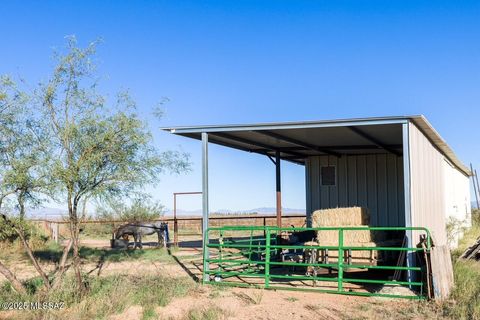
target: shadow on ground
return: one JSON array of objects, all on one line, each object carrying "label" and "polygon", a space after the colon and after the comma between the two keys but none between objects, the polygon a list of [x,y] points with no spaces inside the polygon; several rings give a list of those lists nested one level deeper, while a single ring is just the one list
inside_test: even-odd
[{"label": "shadow on ground", "polygon": [[[136,260],[140,259],[155,260],[162,260],[162,258],[168,258],[168,252],[163,248],[159,248],[151,243],[144,243],[144,247],[151,248],[155,248],[154,250],[148,249],[149,250],[137,249],[118,249],[102,248],[80,247],[79,252],[81,258],[90,261],[94,260],[98,262],[98,260],[115,262],[127,260]],[[57,263],[60,260],[63,248],[59,247],[44,249],[35,251],[34,254],[40,261]],[[72,250],[68,255],[72,256]]]}]

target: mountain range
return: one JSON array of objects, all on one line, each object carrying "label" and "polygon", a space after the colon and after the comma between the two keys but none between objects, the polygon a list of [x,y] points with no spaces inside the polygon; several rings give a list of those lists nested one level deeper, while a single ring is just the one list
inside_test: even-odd
[{"label": "mountain range", "polygon": [[[27,209],[27,217],[31,219],[55,219],[60,218],[67,215],[67,211],[62,209],[47,207],[41,208]],[[214,214],[260,214],[262,215],[275,214],[277,208],[271,207],[261,207],[245,210],[236,210],[228,209],[212,210],[211,213]],[[202,216],[202,209],[193,210],[189,210],[177,209],[177,216]],[[286,208],[282,208],[283,214],[305,214],[306,210],[304,209]],[[165,215],[173,216],[173,210],[169,208],[165,208]]]},{"label": "mountain range", "polygon": [[[62,217],[67,215],[67,211],[62,209],[47,207],[42,208],[28,209],[27,212],[27,217],[34,219],[53,219]],[[276,210],[274,207],[261,207],[245,210],[240,210],[226,209],[212,210],[211,213],[224,214],[260,214],[262,215],[275,214]],[[202,209],[192,210],[177,209],[177,216],[202,216]],[[306,214],[306,209],[286,208],[282,208],[283,214]],[[173,216],[173,210],[169,208],[165,208],[165,215]],[[476,201],[471,201],[472,208],[476,208]]]}]

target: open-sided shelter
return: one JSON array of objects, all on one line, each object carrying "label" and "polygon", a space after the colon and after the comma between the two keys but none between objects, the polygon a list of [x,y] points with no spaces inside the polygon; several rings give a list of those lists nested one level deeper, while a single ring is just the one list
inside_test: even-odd
[{"label": "open-sided shelter", "polygon": [[[275,163],[277,203],[277,223],[281,225],[281,182],[280,175],[281,161],[289,161],[305,167],[307,224],[311,223],[311,213],[318,209],[357,206],[368,208],[371,216],[370,221],[371,226],[428,227],[437,245],[445,245],[447,241],[446,224],[449,216],[468,224],[471,210],[469,181],[470,171],[457,157],[453,151],[422,115],[317,121],[181,127],[162,128],[176,135],[202,140],[203,156],[203,199],[204,231],[208,225],[208,142],[269,157]],[[411,232],[407,235],[410,246],[418,242],[417,235]]]}]

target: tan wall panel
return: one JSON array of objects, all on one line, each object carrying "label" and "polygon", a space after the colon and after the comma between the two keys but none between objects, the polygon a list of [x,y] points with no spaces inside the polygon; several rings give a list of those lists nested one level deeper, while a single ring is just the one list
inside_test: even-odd
[{"label": "tan wall panel", "polygon": [[[411,204],[412,226],[429,228],[438,245],[442,245],[446,244],[445,215],[446,211],[444,197],[445,192],[444,185],[444,157],[432,144],[414,124],[410,123],[409,128],[410,162],[411,192]],[[413,235],[413,240],[414,244],[418,242],[419,233],[415,232]]]},{"label": "tan wall panel", "polygon": [[464,228],[469,228],[471,225],[471,209],[470,186],[470,178],[467,176],[447,160],[445,160],[443,166],[444,170],[445,188],[445,211],[447,223],[451,223],[452,227],[447,236],[450,248],[458,248],[458,242],[463,236]]}]

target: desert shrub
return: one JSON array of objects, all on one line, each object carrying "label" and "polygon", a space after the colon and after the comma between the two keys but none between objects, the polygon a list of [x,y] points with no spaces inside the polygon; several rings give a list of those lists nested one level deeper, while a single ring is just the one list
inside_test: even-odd
[{"label": "desert shrub", "polygon": [[472,212],[472,225],[475,226],[479,226],[480,228],[480,209],[473,209]]},{"label": "desert shrub", "polygon": [[115,199],[109,199],[108,201],[104,201],[97,206],[97,218],[100,220],[118,220],[134,222],[137,221],[150,221],[158,219],[162,216],[164,207],[157,201],[152,200],[151,196],[147,195],[137,195],[137,198],[132,199],[130,203],[127,203],[121,200]]},{"label": "desert shrub", "polygon": [[92,238],[108,238],[111,236],[113,229],[112,225],[108,223],[86,223],[81,226],[82,230],[81,235],[85,237]]},{"label": "desert shrub", "polygon": [[[16,226],[24,231],[26,238],[29,242],[32,248],[38,248],[43,247],[48,240],[47,235],[35,224],[27,220],[20,219],[16,217],[11,217],[10,219]],[[11,225],[7,223],[2,219],[0,219],[0,242],[8,243],[11,244],[15,242],[20,242],[17,232],[13,229]]]}]

